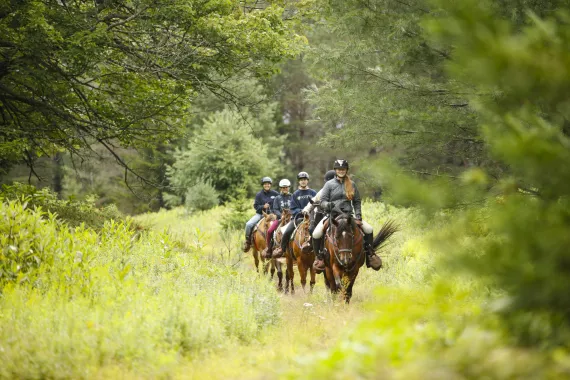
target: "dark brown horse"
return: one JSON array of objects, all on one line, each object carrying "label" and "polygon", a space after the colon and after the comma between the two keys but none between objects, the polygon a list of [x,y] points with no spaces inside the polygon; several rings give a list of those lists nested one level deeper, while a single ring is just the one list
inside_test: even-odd
[{"label": "dark brown horse", "polygon": [[[267,273],[268,267],[265,263],[265,258],[261,257],[260,253],[266,248],[266,234],[272,222],[272,221],[276,220],[276,216],[273,214],[267,214],[263,211],[262,218],[255,227],[251,235],[252,244],[251,244],[253,252],[254,262],[257,271],[259,272],[259,263],[261,259],[264,273]],[[272,267],[272,276],[274,271]]]},{"label": "dark brown horse", "polygon": [[310,291],[312,292],[316,281],[315,278],[316,274],[313,268],[313,263],[315,259],[315,253],[311,250],[307,252],[302,252],[302,245],[310,240],[309,226],[310,222],[307,214],[297,227],[290,242],[286,255],[287,263],[287,282],[286,287],[288,287],[290,280],[291,293],[294,294],[294,272],[293,268],[296,263],[299,272],[301,284],[304,291],[306,286],[307,278],[307,274],[309,271],[311,276],[310,283]]},{"label": "dark brown horse", "polygon": [[[283,209],[279,226],[278,227],[273,234],[275,243],[274,248],[279,246],[280,248],[283,234],[283,230],[290,221],[292,216],[289,209]],[[286,259],[283,257],[271,259],[272,263],[277,271],[278,281],[277,287],[279,291],[283,291],[283,268],[285,267]],[[289,274],[287,273],[286,283],[288,283],[288,278]],[[285,292],[287,292],[289,288],[285,287]]]},{"label": "dark brown horse", "polygon": [[[346,303],[349,303],[352,296],[352,289],[357,276],[361,267],[365,264],[366,258],[366,253],[364,248],[363,233],[356,220],[349,214],[341,214],[334,218],[329,218],[330,223],[326,231],[325,238],[326,258],[325,281],[327,285],[334,294],[343,290]],[[398,228],[392,220],[385,222],[378,234],[373,241],[373,247],[376,251]]]}]

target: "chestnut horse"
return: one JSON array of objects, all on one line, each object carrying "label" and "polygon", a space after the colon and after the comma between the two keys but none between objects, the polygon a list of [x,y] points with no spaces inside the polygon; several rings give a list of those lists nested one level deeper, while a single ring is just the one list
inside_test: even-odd
[{"label": "chestnut horse", "polygon": [[[283,209],[279,226],[275,231],[273,235],[274,242],[274,248],[281,246],[281,243],[283,234],[283,230],[291,219],[291,214],[289,209]],[[285,262],[286,262],[284,257],[270,259],[277,271],[278,281],[277,287],[279,291],[283,291],[283,282],[282,284],[283,276],[283,270]],[[289,273],[286,273],[286,284],[288,283]],[[289,288],[285,287],[285,292],[287,292]]]},{"label": "chestnut horse", "polygon": [[[304,219],[297,227],[288,246],[288,251],[286,255],[287,263],[287,278],[290,283],[291,289],[291,293],[294,294],[294,285],[293,281],[294,277],[294,272],[293,267],[296,263],[299,272],[301,284],[304,292],[306,287],[307,277],[307,273],[309,270],[311,276],[310,283],[310,292],[312,292],[316,281],[315,278],[316,274],[313,268],[313,263],[315,259],[315,253],[311,250],[307,252],[302,252],[302,245],[310,240],[309,225],[310,223],[308,215],[305,215]],[[285,287],[289,287],[287,283]]]},{"label": "chestnut horse", "polygon": [[[324,245],[326,249],[325,256],[325,281],[327,286],[334,294],[343,290],[345,302],[349,303],[352,296],[352,289],[357,276],[361,267],[365,264],[366,256],[363,239],[363,233],[356,220],[349,214],[342,213],[334,218],[329,217],[329,225],[326,232]],[[390,219],[382,227],[380,231],[373,241],[373,248],[375,251],[394,233],[398,230],[394,222]]]},{"label": "chestnut horse", "polygon": [[[254,262],[257,271],[259,272],[259,263],[261,259],[264,274],[266,274],[268,270],[268,267],[265,263],[265,258],[261,257],[260,253],[266,248],[266,234],[271,224],[277,217],[273,214],[269,214],[262,212],[263,217],[254,228],[254,229],[251,235],[252,244],[251,244],[253,252]],[[272,267],[272,275],[276,271]]]}]

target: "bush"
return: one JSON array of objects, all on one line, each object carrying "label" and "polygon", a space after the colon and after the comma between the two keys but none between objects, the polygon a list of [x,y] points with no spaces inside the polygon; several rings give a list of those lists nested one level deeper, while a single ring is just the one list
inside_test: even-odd
[{"label": "bush", "polygon": [[99,208],[95,206],[96,197],[88,197],[85,201],[69,200],[61,200],[57,198],[57,195],[48,188],[38,189],[33,186],[17,183],[10,185],[2,185],[2,189],[0,192],[0,199],[9,200],[24,200],[29,208],[34,208],[39,207],[41,210],[55,214],[56,219],[67,224],[72,227],[76,227],[83,224],[88,227],[100,230],[107,220],[114,220],[125,221],[126,217],[120,212],[114,204]]},{"label": "bush", "polygon": [[252,206],[253,203],[250,199],[240,198],[235,200],[230,203],[230,212],[223,217],[221,221],[222,229],[227,231],[232,230],[236,230],[244,228],[245,223],[253,216],[254,210]]},{"label": "bush", "polygon": [[[124,377],[126,369],[133,377],[170,378],[183,361],[236,342],[250,342],[258,338],[264,326],[276,323],[279,319],[279,297],[266,281],[250,274],[242,274],[204,259],[204,253],[199,247],[186,252],[170,234],[147,231],[141,232],[135,240],[129,223],[107,221],[98,233],[91,229],[77,228],[71,229],[51,218],[45,218],[37,211],[27,209],[20,201],[0,202],[0,230],[3,247],[14,252],[41,252],[39,265],[35,258],[10,256],[12,261],[0,261],[9,267],[27,268],[26,275],[34,274],[34,281],[23,281],[0,288],[0,310],[10,310],[0,314],[0,378],[69,378]],[[22,276],[16,273],[11,278]]]},{"label": "bush", "polygon": [[196,184],[190,187],[186,193],[185,198],[185,206],[188,211],[203,211],[208,210],[218,205],[219,201],[218,193],[212,185],[210,181],[199,180]]}]

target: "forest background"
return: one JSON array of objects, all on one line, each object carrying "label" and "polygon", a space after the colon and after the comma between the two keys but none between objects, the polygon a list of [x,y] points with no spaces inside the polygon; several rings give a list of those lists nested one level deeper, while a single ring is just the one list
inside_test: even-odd
[{"label": "forest background", "polygon": [[[570,377],[570,299],[567,289],[569,274],[570,174],[569,167],[570,3],[560,0],[502,0],[450,2],[439,0],[177,1],[36,1],[0,3],[0,179],[2,183],[2,309],[2,333],[5,377],[81,377],[115,370],[167,377],[177,373],[176,361],[224,347],[225,338],[243,346],[259,338],[267,325],[280,327],[279,301],[268,286],[249,279],[234,256],[204,262],[203,231],[221,235],[210,244],[228,244],[244,223],[261,176],[293,179],[299,170],[310,172],[315,189],[334,158],[348,159],[364,198],[389,204],[366,203],[374,225],[392,215],[403,224],[402,238],[390,249],[384,278],[364,281],[362,287],[380,288],[363,320],[320,355],[278,373],[287,377],[310,371],[317,376],[359,377],[431,377],[551,378]],[[201,225],[192,235],[153,231],[148,221],[163,227],[184,223]],[[152,315],[149,320],[138,318],[131,331],[116,318],[127,311],[129,317]],[[204,218],[221,218],[222,225],[204,227]],[[163,314],[153,314],[142,305],[164,307]],[[346,315],[327,314],[328,318],[347,324]],[[166,214],[179,219],[184,208],[182,221],[162,223]],[[68,361],[57,353],[85,354]],[[205,283],[219,291],[219,297],[210,297]],[[195,321],[210,326],[197,335]],[[330,301],[323,293],[316,293],[321,306]],[[37,347],[19,344],[37,337]],[[81,314],[80,328],[68,321]],[[178,289],[195,293],[191,302]],[[158,350],[161,360],[147,361]],[[144,327],[149,335],[136,335]]]}]

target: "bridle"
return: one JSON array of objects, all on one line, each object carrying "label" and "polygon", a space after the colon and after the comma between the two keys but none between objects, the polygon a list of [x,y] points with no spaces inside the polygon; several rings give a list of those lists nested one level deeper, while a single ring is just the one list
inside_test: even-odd
[{"label": "bridle", "polygon": [[[333,224],[331,219],[329,231],[332,233],[330,234],[327,233],[327,237],[332,244],[333,249],[333,253],[338,264],[344,269],[348,272],[352,272],[360,261],[364,252],[364,249],[361,249],[357,259],[353,261],[353,255],[352,255],[355,244],[354,237],[355,239],[355,235],[354,231],[350,232],[351,236],[351,242],[350,249],[347,248],[341,249],[338,248],[337,239],[337,235],[336,230],[333,234]],[[346,252],[347,252],[349,257],[349,263],[352,263],[352,267],[348,268],[348,264],[343,264],[339,256],[340,254]],[[339,227],[335,227],[335,229]]]}]

